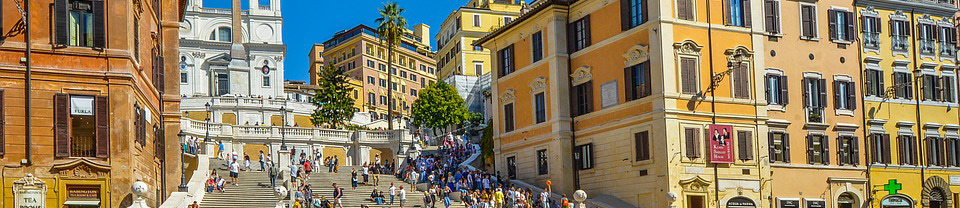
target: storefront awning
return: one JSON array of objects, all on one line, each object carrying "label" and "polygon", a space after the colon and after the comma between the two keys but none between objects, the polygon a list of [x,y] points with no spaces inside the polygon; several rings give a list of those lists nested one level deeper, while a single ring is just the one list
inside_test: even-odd
[{"label": "storefront awning", "polygon": [[64,205],[77,206],[98,206],[100,205],[100,201],[99,199],[89,198],[68,198],[64,203]]}]

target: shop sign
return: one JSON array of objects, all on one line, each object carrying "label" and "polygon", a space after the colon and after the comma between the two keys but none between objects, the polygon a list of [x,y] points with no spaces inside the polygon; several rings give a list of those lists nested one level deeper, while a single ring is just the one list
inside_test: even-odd
[{"label": "shop sign", "polygon": [[821,201],[817,200],[819,201],[806,201],[807,208],[825,208],[825,201]]},{"label": "shop sign", "polygon": [[881,201],[881,205],[885,207],[909,207],[911,204],[911,199],[901,196],[889,196],[887,197]]},{"label": "shop sign", "polygon": [[91,187],[84,187],[72,188],[72,187],[67,190],[67,194],[68,198],[83,198],[98,199],[100,198],[99,193],[100,192],[99,188]]},{"label": "shop sign", "polygon": [[756,207],[755,203],[751,200],[745,197],[735,197],[727,201],[727,207],[741,207],[745,208],[750,207]]},{"label": "shop sign", "polygon": [[799,202],[799,200],[785,200],[781,199],[780,201],[779,199],[779,207],[782,208],[798,208],[800,207]]},{"label": "shop sign", "polygon": [[71,112],[71,115],[93,115],[94,101],[94,97],[90,96],[70,96],[71,104],[70,108]]},{"label": "shop sign", "polygon": [[27,176],[14,182],[14,208],[46,208],[46,194],[47,188],[45,184],[42,180],[35,178],[32,174],[28,174]]},{"label": "shop sign", "polygon": [[718,125],[714,124],[709,126],[710,136],[710,159],[711,163],[733,163],[734,159],[732,141],[731,133],[732,131],[732,126],[728,125]]},{"label": "shop sign", "polygon": [[949,184],[952,185],[960,185],[960,175],[950,175],[949,178]]}]

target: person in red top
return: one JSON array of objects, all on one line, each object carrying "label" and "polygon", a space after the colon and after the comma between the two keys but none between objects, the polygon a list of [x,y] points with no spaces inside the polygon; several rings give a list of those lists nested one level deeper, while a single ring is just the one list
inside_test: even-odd
[{"label": "person in red top", "polygon": [[310,161],[311,160],[305,160],[304,163],[304,170],[307,175],[309,175],[312,171],[312,165]]}]

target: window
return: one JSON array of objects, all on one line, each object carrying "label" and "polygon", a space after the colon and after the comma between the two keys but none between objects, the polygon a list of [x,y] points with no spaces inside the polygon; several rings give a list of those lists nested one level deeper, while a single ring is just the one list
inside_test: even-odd
[{"label": "window", "polygon": [[944,161],[945,157],[944,139],[939,137],[926,137],[926,158],[928,166],[946,166],[946,162]]},{"label": "window", "polygon": [[786,76],[772,74],[768,74],[765,79],[765,87],[767,103],[771,105],[779,105],[783,106],[789,103],[788,88],[789,81]]},{"label": "window", "polygon": [[568,26],[568,30],[569,44],[569,54],[583,49],[591,45],[590,22],[590,16],[588,15],[578,20],[573,22]]},{"label": "window", "polygon": [[268,76],[264,76],[263,79],[263,87],[270,87],[271,83],[270,77]]},{"label": "window", "polygon": [[543,56],[543,49],[542,32],[538,31],[538,32],[533,34],[532,37],[532,54],[533,58],[532,62],[534,63],[540,60],[542,60]]},{"label": "window", "polygon": [[907,21],[903,20],[891,20],[890,23],[891,27],[892,45],[892,49],[895,51],[904,52],[908,50],[910,40],[909,38],[911,30]]},{"label": "window", "polygon": [[[137,105],[135,103],[134,108],[134,118],[133,120],[135,129],[135,133],[134,142],[142,147],[146,144],[146,128],[145,111]],[[82,146],[87,146],[84,144],[79,144]],[[76,144],[72,144],[72,146],[74,145]]]},{"label": "window", "polygon": [[270,0],[258,0],[258,4],[260,9],[263,10],[270,10]]},{"label": "window", "polygon": [[511,179],[516,179],[517,175],[517,168],[516,157],[514,156],[512,156],[507,158],[507,166],[508,178]]},{"label": "window", "polygon": [[683,20],[688,20],[692,21],[695,20],[695,5],[693,0],[677,0],[677,18]]},{"label": "window", "polygon": [[872,159],[872,163],[881,164],[892,164],[891,155],[891,147],[890,138],[889,134],[874,133],[870,135],[870,144],[871,142],[870,151],[870,158]]},{"label": "window", "polygon": [[545,97],[543,92],[541,92],[534,95],[534,101],[535,123],[541,123],[546,121]]},{"label": "window", "polygon": [[583,83],[574,87],[572,97],[573,108],[574,112],[573,116],[578,116],[586,114],[592,112],[593,108],[592,97],[592,81],[588,81],[585,83]]},{"label": "window", "polygon": [[[107,97],[99,96],[84,96],[78,95],[56,94],[54,97],[54,111],[55,157],[94,157],[105,158],[109,157],[109,130],[109,102]],[[143,112],[138,110],[137,113]]]},{"label": "window", "polygon": [[376,67],[376,65],[374,61],[370,60],[368,60],[367,63],[367,67],[374,68]]},{"label": "window", "polygon": [[634,137],[635,143],[636,161],[645,161],[651,159],[649,135],[650,134],[646,131],[643,132],[635,133]]},{"label": "window", "polygon": [[368,81],[368,84],[376,85],[376,78],[372,77],[373,76],[368,76],[367,83]]},{"label": "window", "polygon": [[834,94],[835,108],[839,110],[855,110],[857,106],[856,101],[858,99],[856,96],[856,86],[853,82],[847,81],[834,81]]},{"label": "window", "polygon": [[417,97],[418,95],[418,91],[415,89],[411,89],[410,92],[411,96]]},{"label": "window", "polygon": [[960,167],[960,139],[956,138],[947,138],[945,141],[945,152],[946,166],[955,167]]},{"label": "window", "polygon": [[417,79],[417,75],[414,73],[410,73],[410,78],[413,83],[414,81],[414,83],[418,81]]},{"label": "window", "polygon": [[651,62],[647,61],[649,62],[644,62],[637,65],[625,68],[624,74],[625,78],[625,82],[624,83],[626,87],[625,94],[626,100],[629,101],[638,99],[646,97],[652,94],[652,83],[649,66]]},{"label": "window", "polygon": [[685,57],[681,57],[680,60],[681,91],[683,94],[694,95],[699,93],[699,86],[698,72],[699,74],[698,66],[698,62],[696,58]]},{"label": "window", "polygon": [[387,80],[381,78],[380,80],[379,78],[380,82],[380,86],[383,87],[387,87]]},{"label": "window", "polygon": [[930,24],[919,23],[917,30],[918,34],[919,44],[920,53],[927,54],[933,54],[936,49],[936,44],[935,46],[936,38],[937,26]]},{"label": "window", "polygon": [[726,16],[726,25],[735,26],[746,27],[750,27],[750,4],[748,0],[726,0],[728,5]]},{"label": "window", "polygon": [[827,136],[821,135],[807,135],[807,158],[808,164],[820,164],[829,165],[829,141]]},{"label": "window", "polygon": [[898,151],[899,161],[901,165],[918,165],[917,154],[917,146],[915,137],[910,135],[899,135],[898,138]]},{"label": "window", "polygon": [[397,68],[393,67],[391,67],[390,70],[390,74],[395,75],[397,75]]},{"label": "window", "polygon": [[826,108],[826,82],[824,79],[814,78],[806,78],[803,80],[804,92],[804,106],[807,112],[807,122],[814,123],[824,123],[824,108]]},{"label": "window", "polygon": [[232,42],[232,32],[231,28],[227,27],[221,27],[217,29],[216,34],[217,32],[216,40],[222,42]]},{"label": "window", "polygon": [[588,144],[580,145],[575,147],[574,159],[578,170],[585,170],[592,169],[594,165],[594,158],[593,149],[592,143]]},{"label": "window", "polygon": [[372,93],[368,93],[368,104],[372,106],[377,104],[377,96],[376,94],[371,92]]},{"label": "window", "polygon": [[956,84],[955,80],[953,76],[943,76],[941,77],[942,93],[943,93],[942,97],[942,101],[944,102],[955,103],[956,101],[956,94],[955,90],[956,88]]},{"label": "window", "polygon": [[473,46],[474,51],[483,51],[483,47],[481,46]]},{"label": "window", "polygon": [[188,82],[188,77],[189,77],[187,72],[181,72],[180,75],[180,82],[183,84],[187,84]]},{"label": "window", "polygon": [[754,132],[748,131],[737,131],[737,150],[738,158],[744,161],[753,160],[754,156],[753,151],[753,142],[754,142],[752,134]]},{"label": "window", "polygon": [[547,154],[546,149],[542,149],[537,151],[537,161],[538,173],[539,175],[543,175],[548,174],[548,165]]},{"label": "window", "polygon": [[957,33],[955,28],[951,27],[939,27],[938,40],[940,48],[940,55],[944,57],[956,57],[957,39]]},{"label": "window", "polygon": [[462,28],[462,21],[461,17],[457,17],[455,21],[455,25],[454,23],[456,29],[459,30]]},{"label": "window", "polygon": [[838,165],[844,165],[848,164],[851,165],[859,165],[859,146],[857,137],[849,136],[839,136],[837,140],[838,149],[837,147],[838,155]]},{"label": "window", "polygon": [[863,43],[865,47],[875,49],[879,48],[880,41],[879,37],[881,29],[881,22],[880,18],[876,17],[867,16],[863,16],[861,25],[864,35]]},{"label": "window", "polygon": [[475,75],[483,75],[484,73],[483,62],[474,62],[474,65]]},{"label": "window", "polygon": [[136,17],[135,16],[133,23],[134,23],[133,30],[134,41],[133,45],[134,47],[133,51],[135,60],[139,62],[141,61],[140,58],[140,18]]},{"label": "window", "polygon": [[801,4],[801,22],[802,38],[811,39],[816,38],[818,34],[817,33],[817,19],[816,6],[811,4]]},{"label": "window", "polygon": [[647,0],[621,0],[621,12],[622,30],[625,31],[640,25],[647,21],[647,16],[646,12]]},{"label": "window", "polygon": [[379,64],[379,69],[381,72],[385,72],[386,70],[386,65],[382,64]]},{"label": "window", "polygon": [[684,133],[685,153],[686,157],[692,159],[701,158],[700,143],[700,128],[684,128]]},{"label": "window", "polygon": [[357,90],[353,90],[353,95],[355,96],[353,96],[355,100],[358,99],[359,99],[359,91]]},{"label": "window", "polygon": [[104,1],[76,0],[68,0],[64,1],[56,1],[55,6],[56,43],[59,45],[102,48],[105,46],[105,30]]},{"label": "window", "polygon": [[513,21],[513,17],[504,17],[504,24],[508,24]]},{"label": "window", "polygon": [[220,74],[217,74],[217,91],[219,96],[226,95],[230,93],[230,82],[228,74],[224,73]]},{"label": "window", "polygon": [[400,76],[403,78],[407,78],[407,72],[404,70],[400,70]]},{"label": "window", "polygon": [[510,104],[506,104],[503,109],[504,117],[504,132],[509,132],[513,131],[515,127],[514,114],[514,105],[515,104],[511,103]]},{"label": "window", "polygon": [[853,13],[848,11],[838,10],[828,10],[829,29],[830,29],[831,40],[836,41],[843,41],[848,42],[853,41],[856,35],[855,26],[855,22]]},{"label": "window", "polygon": [[781,32],[780,23],[781,25],[780,8],[780,0],[764,0],[764,10],[765,32],[772,34],[780,34]]},{"label": "window", "polygon": [[923,95],[923,100],[928,101],[940,101],[943,95],[942,92],[942,86],[940,82],[942,80],[936,75],[930,74],[926,74],[922,76],[923,85],[922,89]]},{"label": "window", "polygon": [[790,148],[789,135],[783,132],[770,132],[768,135],[769,148],[768,149],[770,157],[770,162],[779,162],[790,163]]},{"label": "window", "polygon": [[879,70],[868,69],[864,71],[866,76],[864,79],[866,83],[867,92],[866,92],[868,96],[885,97],[885,90],[883,72]]},{"label": "window", "polygon": [[481,16],[479,14],[475,14],[474,16],[473,14],[473,26],[476,27],[480,27],[481,25]]},{"label": "window", "polygon": [[383,105],[387,105],[387,101],[386,96],[381,95],[380,98],[380,104]]},{"label": "window", "polygon": [[894,72],[894,76],[895,98],[902,99],[913,99],[913,79],[911,74],[906,72]]},{"label": "window", "polygon": [[513,44],[503,49],[498,52],[498,54],[500,69],[499,77],[502,77],[508,75],[514,71],[514,65],[515,61],[514,59]]},{"label": "window", "polygon": [[751,81],[751,75],[748,62],[747,64],[742,62],[734,64],[735,71],[731,74],[732,78],[733,86],[733,94],[734,98],[744,99],[748,99],[751,97],[750,94],[752,88]]}]

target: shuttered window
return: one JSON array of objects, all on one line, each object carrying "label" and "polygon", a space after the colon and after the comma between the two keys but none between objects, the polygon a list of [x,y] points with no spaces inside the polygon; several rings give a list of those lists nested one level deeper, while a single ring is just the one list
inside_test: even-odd
[{"label": "shuttered window", "polygon": [[580,145],[575,147],[574,157],[578,170],[585,170],[592,169],[594,165],[594,160],[593,147],[592,143],[588,144]]},{"label": "shuttered window", "polygon": [[754,132],[746,131],[737,131],[737,153],[739,159],[745,161],[749,160],[753,160],[754,156],[754,152],[753,150],[754,146],[753,143],[754,141],[752,133]]},{"label": "shuttered window", "polygon": [[699,84],[698,75],[699,70],[698,69],[697,59],[693,58],[685,57],[681,57],[680,61],[681,75],[681,90],[683,94],[688,94],[692,95],[696,94],[700,91],[698,87]]},{"label": "shuttered window", "polygon": [[779,75],[772,74],[768,74],[765,79],[765,92],[768,104],[775,105],[785,105],[789,103],[789,95],[788,86],[789,82],[787,77]]},{"label": "shuttered window", "polygon": [[724,0],[725,8],[725,24],[730,26],[751,27],[751,16],[750,9],[751,5],[749,0]]},{"label": "shuttered window", "polygon": [[864,79],[866,83],[865,84],[868,96],[885,97],[885,88],[883,72],[879,70],[867,69],[865,73],[866,78]]},{"label": "shuttered window", "polygon": [[926,153],[926,160],[928,166],[946,166],[945,160],[945,156],[944,139],[939,137],[927,137],[925,145]]},{"label": "shuttered window", "polygon": [[918,165],[918,159],[917,161],[918,155],[917,148],[916,137],[909,135],[899,135],[898,138],[898,151],[899,164],[904,165]]},{"label": "shuttered window", "polygon": [[590,46],[592,44],[591,39],[591,35],[590,14],[578,20],[573,22],[568,25],[569,54],[583,49]]},{"label": "shuttered window", "polygon": [[503,77],[515,71],[515,61],[513,45],[509,45],[498,52],[499,64],[500,69],[499,77]]},{"label": "shuttered window", "polygon": [[102,0],[57,0],[54,2],[55,12],[54,16],[55,24],[55,44],[63,46],[74,46],[100,48],[104,48],[106,40],[105,33],[105,8]]},{"label": "shuttered window", "polygon": [[515,127],[514,112],[514,105],[515,104],[511,103],[510,104],[506,104],[503,111],[504,115],[504,132],[509,132],[513,131]]},{"label": "shuttered window", "polygon": [[829,148],[830,144],[827,136],[823,135],[807,135],[807,158],[808,164],[819,164],[828,165],[830,164],[829,153]]},{"label": "shuttered window", "polygon": [[859,165],[860,163],[859,157],[860,153],[859,146],[859,142],[857,137],[849,136],[839,136],[837,139],[837,143],[838,165]]},{"label": "shuttered window", "polygon": [[922,90],[923,94],[923,100],[930,101],[941,101],[943,96],[942,89],[941,80],[938,76],[934,75],[928,75],[922,75],[923,86]]},{"label": "shuttered window", "polygon": [[942,92],[942,101],[944,102],[955,103],[956,101],[956,85],[955,78],[951,76],[942,76],[941,78]]},{"label": "shuttered window", "polygon": [[801,4],[801,27],[802,37],[807,38],[817,38],[817,28],[816,11],[816,7],[813,5],[805,4]]},{"label": "shuttered window", "polygon": [[644,23],[647,21],[647,0],[620,0],[621,4],[621,22],[622,30],[628,30]]},{"label": "shuttered window", "polygon": [[677,18],[683,20],[691,20],[691,21],[695,20],[695,5],[693,0],[677,0]]},{"label": "shuttered window", "polygon": [[946,166],[955,167],[960,167],[960,139],[956,138],[947,138],[945,141],[945,158]]},{"label": "shuttered window", "polygon": [[893,73],[895,84],[894,82],[895,90],[895,97],[901,99],[913,99],[913,78],[911,74],[906,72],[895,72]]},{"label": "shuttered window", "polygon": [[651,72],[649,68],[651,62],[647,61],[634,66],[628,67],[624,69],[624,75],[625,97],[627,101],[635,100],[646,97],[652,94],[652,87]]},{"label": "shuttered window", "polygon": [[578,116],[582,115],[587,114],[593,111],[593,96],[592,81],[589,81],[573,87],[573,91],[574,93],[571,95],[572,99],[571,99],[573,106],[574,116]]},{"label": "shuttered window", "polygon": [[[73,96],[66,94],[56,94],[54,97],[54,132],[55,156],[60,158],[67,157],[94,157],[105,158],[109,157],[109,138],[109,102],[107,97],[101,96]],[[71,109],[71,106],[76,106],[78,109]]]},{"label": "shuttered window", "polygon": [[507,158],[507,166],[508,178],[511,179],[516,179],[517,175],[517,169],[516,156],[512,156]]},{"label": "shuttered window", "polygon": [[780,23],[781,19],[780,14],[780,0],[764,0],[764,15],[765,29],[764,27],[765,32],[772,34],[780,34],[781,32]]},{"label": "shuttered window", "polygon": [[830,37],[832,41],[853,41],[856,36],[855,31],[856,23],[854,20],[854,16],[852,12],[845,11],[841,10],[832,10],[828,10],[828,17]]},{"label": "shuttered window", "polygon": [[646,131],[643,132],[635,133],[634,137],[635,143],[636,161],[645,161],[651,158],[650,148],[649,133]]},{"label": "shuttered window", "polygon": [[855,110],[857,107],[856,86],[853,82],[845,81],[834,81],[834,99],[835,109],[842,110]]},{"label": "shuttered window", "polygon": [[870,151],[869,156],[873,164],[892,164],[891,155],[891,146],[890,135],[888,134],[875,133],[870,135]]},{"label": "shuttered window", "polygon": [[734,89],[733,94],[735,98],[746,99],[750,99],[751,79],[751,75],[748,63],[741,63],[735,65],[733,74],[732,72]]},{"label": "shuttered window", "polygon": [[686,157],[693,159],[701,157],[700,144],[701,140],[700,139],[700,128],[685,128],[684,131],[685,147],[685,151]]},{"label": "shuttered window", "polygon": [[538,175],[543,175],[548,174],[549,167],[548,166],[548,160],[547,151],[546,149],[542,149],[537,151],[537,159]]},{"label": "shuttered window", "polygon": [[768,142],[769,148],[770,162],[781,162],[790,163],[790,148],[789,135],[785,133],[781,132],[770,132],[768,135]]}]

